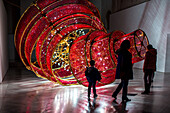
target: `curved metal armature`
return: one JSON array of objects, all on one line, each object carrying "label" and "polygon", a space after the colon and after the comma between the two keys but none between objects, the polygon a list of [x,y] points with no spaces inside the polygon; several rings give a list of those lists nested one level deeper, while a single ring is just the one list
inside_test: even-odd
[{"label": "curved metal armature", "polygon": [[86,0],[38,0],[30,6],[25,12],[20,19],[16,28],[15,37],[15,46],[17,50],[22,61],[27,68],[35,73],[39,77],[41,77],[62,85],[66,85],[81,84],[87,87],[88,83],[84,73],[86,68],[89,64],[90,60],[92,59],[96,61],[96,66],[100,71],[102,76],[102,80],[96,84],[97,86],[101,86],[112,83],[115,79],[115,70],[117,61],[115,52],[119,47],[122,41],[126,39],[130,40],[131,44],[130,52],[132,53],[133,57],[133,63],[143,60],[146,50],[146,46],[148,45],[148,41],[147,37],[144,32],[140,29],[128,34],[126,34],[120,31],[115,31],[108,34],[101,21],[99,11],[93,4]]}]

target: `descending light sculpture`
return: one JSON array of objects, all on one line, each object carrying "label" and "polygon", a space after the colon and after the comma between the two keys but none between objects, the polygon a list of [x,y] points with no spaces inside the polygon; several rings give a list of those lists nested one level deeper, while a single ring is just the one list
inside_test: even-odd
[{"label": "descending light sculpture", "polygon": [[131,33],[126,34],[121,31],[116,31],[109,33],[107,33],[100,19],[100,15],[98,10],[93,4],[86,0],[37,0],[27,9],[20,19],[18,24],[16,28],[15,37],[15,46],[18,52],[20,57],[26,68],[32,71],[39,77],[44,78],[59,84],[64,85],[83,84],[81,85],[87,86],[88,84],[84,73],[91,59],[96,61],[95,67],[98,68],[101,73],[102,77],[101,81],[97,83],[97,86],[101,86],[112,83],[115,79],[115,75],[116,63],[117,63],[115,51],[119,48],[122,41],[126,39],[130,40],[131,44],[130,52],[132,53],[133,57],[132,59],[133,63],[143,60],[146,50],[146,46],[148,45],[148,41],[147,37],[143,31],[139,29]]}]

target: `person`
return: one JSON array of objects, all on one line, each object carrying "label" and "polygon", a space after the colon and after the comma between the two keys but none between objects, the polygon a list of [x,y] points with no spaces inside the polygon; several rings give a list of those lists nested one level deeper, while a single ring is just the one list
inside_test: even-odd
[{"label": "person", "polygon": [[96,83],[97,79],[99,82],[101,80],[101,76],[100,73],[97,68],[94,67],[95,63],[94,59],[93,61],[92,59],[90,62],[91,67],[87,67],[85,73],[85,75],[89,83],[88,88],[88,100],[90,100],[91,88],[93,85],[93,91],[94,97],[95,99],[98,95],[96,93]]},{"label": "person", "polygon": [[143,67],[144,77],[145,91],[141,93],[144,94],[148,94],[150,93],[150,89],[152,81],[154,76],[154,72],[156,71],[156,65],[157,51],[150,43],[147,47],[148,51],[147,51],[145,56],[144,63]]},{"label": "person", "polygon": [[114,97],[116,101],[117,97],[117,96],[121,89],[123,88],[122,98],[122,102],[132,101],[127,97],[128,87],[128,85],[129,79],[133,79],[132,61],[132,54],[127,50],[130,49],[130,41],[128,40],[124,40],[121,44],[120,48],[115,52],[118,54],[118,55],[116,71],[116,75],[115,78],[117,79],[121,79],[121,81],[115,91],[113,92],[112,97]]}]

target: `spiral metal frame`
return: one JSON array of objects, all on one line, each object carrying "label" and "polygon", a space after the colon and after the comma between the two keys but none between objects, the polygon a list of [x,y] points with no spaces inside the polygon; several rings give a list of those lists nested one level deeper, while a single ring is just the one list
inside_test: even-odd
[{"label": "spiral metal frame", "polygon": [[101,21],[99,11],[93,4],[86,0],[38,0],[30,6],[25,12],[20,19],[16,28],[15,35],[15,46],[17,50],[22,61],[27,68],[35,73],[39,77],[43,78],[62,85],[70,85],[81,84],[87,87],[88,83],[84,73],[86,69],[89,65],[90,60],[92,59],[96,61],[95,67],[98,68],[101,74],[102,78],[101,82],[97,82],[97,86],[102,86],[114,82],[115,78],[115,71],[117,62],[116,57],[115,51],[119,48],[122,41],[126,39],[130,41],[131,45],[130,51],[134,57],[132,59],[133,63],[143,60],[146,51],[146,47],[149,43],[146,35],[143,31],[139,29],[131,33],[126,34],[121,31],[115,31],[108,34]]}]

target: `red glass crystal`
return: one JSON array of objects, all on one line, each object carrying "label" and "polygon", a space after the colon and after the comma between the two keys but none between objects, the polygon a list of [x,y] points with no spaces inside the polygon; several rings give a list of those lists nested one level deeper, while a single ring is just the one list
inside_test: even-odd
[{"label": "red glass crystal", "polygon": [[93,4],[86,0],[38,0],[28,8],[22,16],[16,28],[15,37],[15,45],[18,52],[22,61],[27,68],[35,73],[39,77],[43,78],[62,85],[66,85],[81,84],[88,87],[88,83],[85,74],[86,67],[90,67],[89,63],[92,59],[96,61],[95,67],[100,71],[102,78],[101,82],[97,82],[97,86],[101,86],[109,84],[114,82],[117,62],[117,56],[115,53],[120,46],[123,40],[129,40],[131,44],[130,50],[129,50],[132,54],[132,62],[135,63],[143,60],[146,52],[146,47],[149,43],[146,35],[143,31],[139,29],[130,33],[126,34],[121,31],[114,31],[110,33],[107,33],[106,30],[101,21],[100,14],[97,8]]}]

